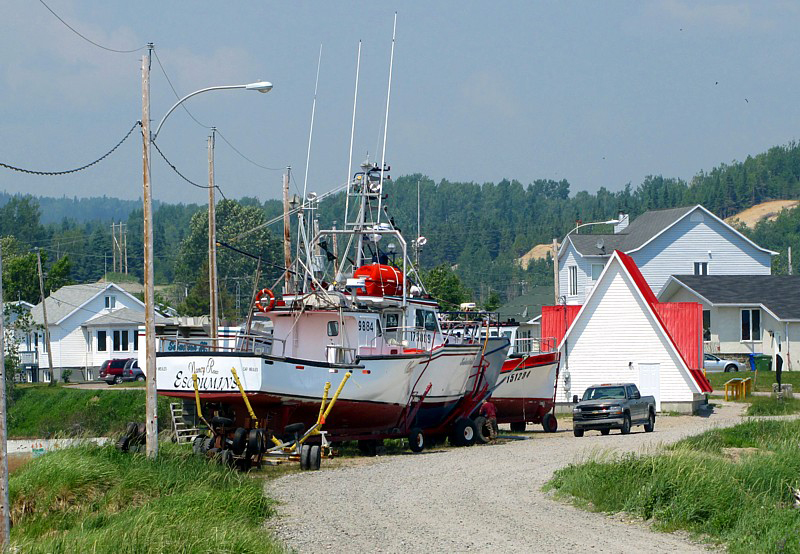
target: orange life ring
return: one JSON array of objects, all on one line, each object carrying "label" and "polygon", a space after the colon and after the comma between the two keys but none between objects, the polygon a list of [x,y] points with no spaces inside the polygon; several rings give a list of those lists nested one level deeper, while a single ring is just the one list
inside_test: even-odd
[{"label": "orange life ring", "polygon": [[[256,296],[255,307],[262,312],[266,313],[270,311],[274,308],[276,300],[273,292],[269,288],[264,288],[259,291]],[[270,299],[268,305],[265,307],[262,303],[262,299],[266,294]]]}]

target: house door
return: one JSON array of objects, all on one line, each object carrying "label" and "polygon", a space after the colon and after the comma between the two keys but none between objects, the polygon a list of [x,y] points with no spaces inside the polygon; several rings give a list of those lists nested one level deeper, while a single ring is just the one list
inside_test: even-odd
[{"label": "house door", "polygon": [[661,412],[660,395],[660,363],[639,363],[639,388],[642,396],[652,395],[655,399],[656,407],[657,411]]}]

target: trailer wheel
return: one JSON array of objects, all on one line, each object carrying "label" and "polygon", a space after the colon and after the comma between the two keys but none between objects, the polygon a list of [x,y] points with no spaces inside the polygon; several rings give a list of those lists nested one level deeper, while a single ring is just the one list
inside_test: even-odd
[{"label": "trailer wheel", "polygon": [[221,451],[219,458],[220,464],[227,467],[233,467],[234,463],[234,458],[233,453],[230,449],[226,449]]},{"label": "trailer wheel", "polygon": [[309,470],[309,464],[310,452],[311,446],[307,444],[303,444],[301,448],[300,457],[300,464],[301,470]]},{"label": "trailer wheel", "polygon": [[550,433],[555,433],[558,427],[558,423],[556,417],[551,413],[546,413],[543,418],[542,422],[542,426],[545,432]]},{"label": "trailer wheel", "polygon": [[316,444],[311,446],[309,452],[309,459],[308,461],[309,465],[308,470],[319,470],[321,465],[321,446]]},{"label": "trailer wheel", "polygon": [[482,416],[479,416],[474,419],[474,423],[476,430],[476,442],[479,444],[487,444],[490,440],[491,437],[487,428],[487,422],[486,418]]},{"label": "trailer wheel", "polygon": [[364,456],[373,457],[377,455],[378,440],[358,440],[358,448],[361,455]]},{"label": "trailer wheel", "polygon": [[460,418],[455,424],[453,434],[454,442],[456,446],[471,446],[475,443],[476,437],[476,430],[474,422],[467,418]]},{"label": "trailer wheel", "polygon": [[425,445],[425,437],[422,430],[416,426],[410,431],[408,441],[409,439],[409,447],[412,452],[420,452],[424,449]]},{"label": "trailer wheel", "polygon": [[603,435],[609,435],[610,431],[610,429],[609,428],[605,428],[600,430],[602,436]]},{"label": "trailer wheel", "polygon": [[214,443],[215,439],[214,437],[208,437],[210,438],[206,438],[202,448],[203,448],[203,452],[207,452],[212,448],[214,447]]},{"label": "trailer wheel", "polygon": [[240,427],[235,430],[233,440],[231,446],[234,454],[239,455],[243,453],[247,446],[248,430],[244,428]]},{"label": "trailer wheel", "polygon": [[204,446],[206,437],[203,435],[198,435],[192,440],[192,445],[193,453],[196,455],[202,454],[204,450]]},{"label": "trailer wheel", "polygon": [[253,429],[248,432],[247,447],[247,455],[252,456],[260,454],[263,452],[263,443],[262,438],[263,436],[261,430],[257,429]]},{"label": "trailer wheel", "polygon": [[117,441],[116,446],[117,450],[124,452],[129,452],[130,441],[131,439],[129,435],[124,435]]},{"label": "trailer wheel", "polygon": [[584,435],[584,430],[582,429],[574,428],[573,433],[575,437],[583,437]]},{"label": "trailer wheel", "polygon": [[522,421],[523,422],[514,422],[510,423],[510,430],[513,432],[525,432],[526,428],[526,422]]}]

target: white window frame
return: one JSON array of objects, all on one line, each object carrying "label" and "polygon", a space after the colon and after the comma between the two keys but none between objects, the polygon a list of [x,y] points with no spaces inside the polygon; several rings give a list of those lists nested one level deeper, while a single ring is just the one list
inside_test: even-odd
[{"label": "white window frame", "polygon": [[104,299],[106,309],[112,310],[115,308],[116,304],[116,296],[114,295],[107,295]]},{"label": "white window frame", "polygon": [[[592,282],[597,282],[597,281],[605,266],[605,264],[601,263],[592,263],[590,267],[590,278]],[[599,266],[599,270],[595,278],[595,268]]]},{"label": "white window frame", "polygon": [[[107,352],[109,351],[108,347],[109,335],[108,331],[104,329],[100,329],[95,332],[97,343],[97,352]],[[100,333],[104,333],[104,348],[100,349],[100,344],[99,335]]]},{"label": "white window frame", "polygon": [[701,275],[703,276],[708,275],[708,265],[709,265],[707,261],[695,261],[694,266],[693,275]]},{"label": "white window frame", "polygon": [[568,266],[568,296],[577,296],[578,292],[578,269],[576,265]]},{"label": "white window frame", "polygon": [[[130,349],[130,340],[129,331],[125,329],[114,329],[112,332],[112,352],[128,352]],[[123,341],[123,333],[127,334],[127,341]],[[117,349],[115,346],[118,341],[121,348]],[[116,337],[119,333],[119,342]]]},{"label": "white window frame", "polygon": [[[763,320],[760,308],[744,308],[740,310],[740,342],[745,343],[753,343],[762,341],[763,329]],[[753,323],[752,316],[754,312],[758,312],[759,317],[758,338],[753,338]],[[748,339],[743,336],[742,320],[745,313],[748,313],[748,320],[750,336]]]}]

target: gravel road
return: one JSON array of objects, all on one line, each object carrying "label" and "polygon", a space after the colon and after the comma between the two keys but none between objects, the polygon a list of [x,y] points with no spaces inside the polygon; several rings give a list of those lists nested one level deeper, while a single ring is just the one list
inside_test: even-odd
[{"label": "gravel road", "polygon": [[729,426],[741,421],[742,404],[719,403],[710,417],[659,417],[654,433],[645,434],[640,426],[626,437],[616,432],[604,437],[593,431],[579,439],[572,436],[570,417],[562,415],[558,434],[535,433],[534,439],[467,448],[438,449],[416,454],[377,457],[350,467],[327,470],[316,472],[295,473],[266,483],[266,493],[279,501],[278,516],[267,523],[279,539],[298,552],[324,551],[345,552],[463,552],[467,551],[540,552],[702,552],[705,548],[682,535],[653,532],[644,523],[582,511],[550,497],[540,489],[557,468],[605,452],[645,451],[718,426]]}]

